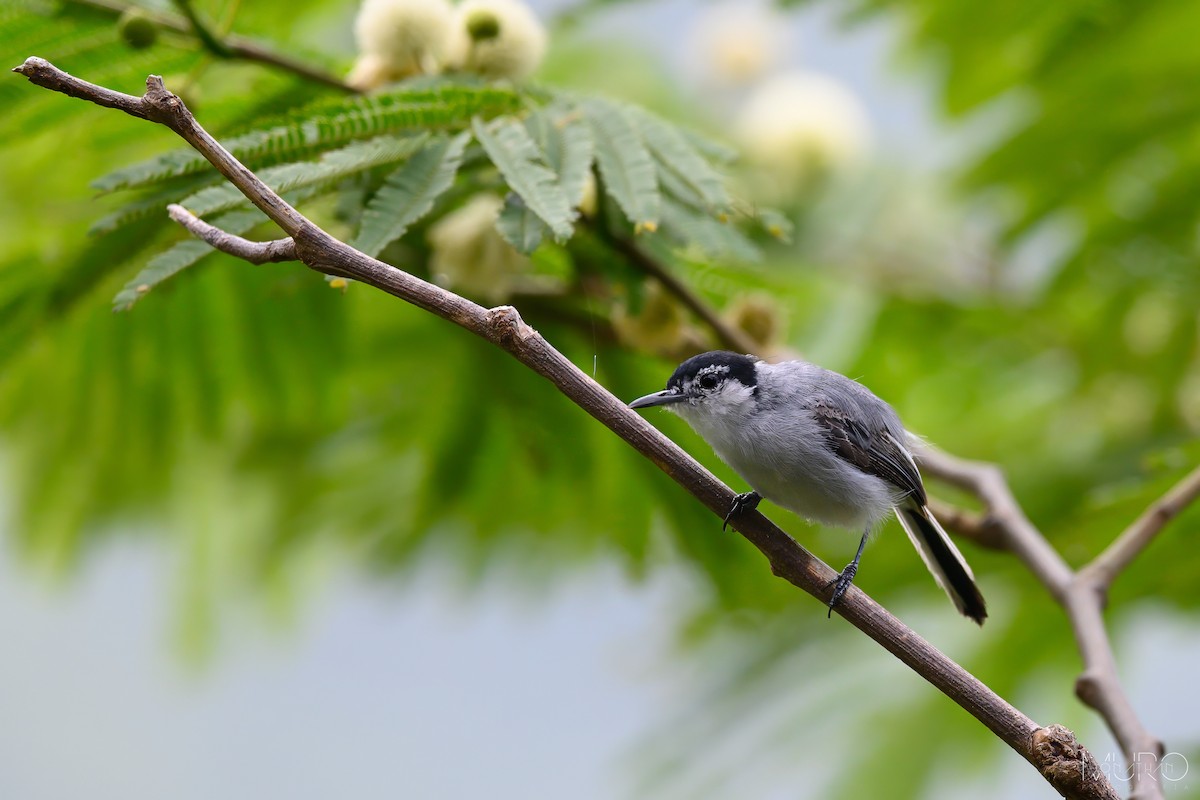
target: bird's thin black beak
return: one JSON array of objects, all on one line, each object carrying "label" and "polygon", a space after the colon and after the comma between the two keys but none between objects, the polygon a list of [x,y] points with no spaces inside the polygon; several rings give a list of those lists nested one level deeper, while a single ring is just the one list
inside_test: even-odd
[{"label": "bird's thin black beak", "polygon": [[629,403],[629,408],[634,409],[667,405],[683,402],[686,398],[684,394],[674,389],[668,389],[641,397]]}]

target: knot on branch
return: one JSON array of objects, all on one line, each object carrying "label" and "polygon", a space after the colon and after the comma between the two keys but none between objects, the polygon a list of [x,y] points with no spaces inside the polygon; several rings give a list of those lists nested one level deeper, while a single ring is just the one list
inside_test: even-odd
[{"label": "knot on branch", "polygon": [[163,94],[172,95],[165,87],[165,83],[161,75],[149,74],[146,80],[146,96]]},{"label": "knot on branch", "polygon": [[1079,700],[1091,708],[1097,708],[1103,697],[1104,690],[1103,683],[1103,676],[1090,669],[1080,673],[1075,682],[1075,693]]},{"label": "knot on branch", "polygon": [[974,539],[976,543],[986,548],[999,550],[1004,548],[1006,544],[1006,529],[1003,522],[989,509],[979,520]]},{"label": "knot on branch", "polygon": [[1096,760],[1089,751],[1080,744],[1071,730],[1058,723],[1032,731],[1032,751],[1036,766],[1043,775],[1062,795],[1070,800],[1118,800],[1118,796],[1112,788]]},{"label": "knot on branch", "polygon": [[1107,610],[1111,577],[1105,574],[1103,568],[1094,562],[1078,570],[1068,585],[1068,591],[1085,602],[1090,601],[1101,611]]},{"label": "knot on branch", "polygon": [[194,119],[181,98],[166,88],[162,76],[150,74],[146,81],[146,91],[142,99],[152,119],[180,133],[189,128]]},{"label": "knot on branch", "polygon": [[488,309],[485,316],[485,323],[488,338],[506,349],[510,349],[531,336],[537,335],[535,330],[524,322],[516,308],[506,305]]},{"label": "knot on branch", "polygon": [[[41,85],[55,68],[46,60],[38,57],[29,57],[19,66],[12,68],[12,72],[23,75],[37,85]],[[42,81],[36,80],[40,76]]]}]

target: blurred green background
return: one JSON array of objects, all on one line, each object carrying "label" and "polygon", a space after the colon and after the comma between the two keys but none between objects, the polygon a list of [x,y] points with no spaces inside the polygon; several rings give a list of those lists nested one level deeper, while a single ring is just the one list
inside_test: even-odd
[{"label": "blurred green background", "polygon": [[[154,254],[186,238],[166,221],[157,191],[97,197],[90,181],[178,146],[166,130],[37,89],[15,75],[1,81],[0,442],[5,660],[0,677],[0,796],[16,798],[198,796],[354,796],[805,797],[1052,797],[1038,777],[959,709],[792,588],[771,577],[761,557],[622,443],[509,357],[435,318],[358,285],[341,291],[295,264],[253,267],[213,254],[117,314],[109,302]],[[952,453],[1002,463],[1026,511],[1074,566],[1085,562],[1200,459],[1200,217],[1192,188],[1200,174],[1200,5],[1166,2],[827,1],[799,4],[640,2],[534,3],[550,43],[533,85],[599,93],[640,105],[740,152],[724,169],[752,227],[769,205],[791,222],[789,241],[690,223],[633,237],[769,352],[795,352],[861,380],[894,405],[911,428]],[[893,523],[866,554],[858,583],[1031,717],[1073,728],[1120,775],[1119,749],[1071,691],[1079,660],[1061,611],[1012,558],[964,544],[993,614],[981,632],[954,615]],[[680,356],[716,345],[709,332],[636,272],[601,232],[582,230],[567,244],[543,244],[502,292],[474,291],[480,302],[510,301],[562,351],[623,399],[658,389]],[[122,39],[113,14],[80,4],[21,1],[0,8],[0,49],[8,66],[38,54],[85,79],[131,93],[159,72],[212,131],[227,137],[338,92],[276,69],[212,57],[182,33],[137,50]],[[1196,510],[1171,527],[1113,587],[1108,619],[1135,705],[1169,749],[1199,766]],[[204,16],[335,74],[354,62],[353,2],[197,2]],[[437,228],[487,183],[473,172],[383,257],[437,279]],[[305,196],[300,208],[349,238],[371,176]],[[831,565],[850,558],[853,538],[765,510]],[[677,418],[649,418],[740,491],[743,486]],[[133,202],[145,208],[98,234],[88,226]],[[1200,796],[1200,773],[1167,784],[1170,797]],[[478,760],[478,783],[455,768],[461,751]]]}]

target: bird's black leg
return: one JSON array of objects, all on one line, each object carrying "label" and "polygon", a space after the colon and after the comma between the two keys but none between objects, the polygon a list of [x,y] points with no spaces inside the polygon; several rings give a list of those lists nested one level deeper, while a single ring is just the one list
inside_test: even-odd
[{"label": "bird's black leg", "polygon": [[755,510],[761,501],[761,495],[754,491],[750,491],[736,495],[727,514],[724,519],[722,529],[726,530],[728,525],[733,518],[744,512]]},{"label": "bird's black leg", "polygon": [[839,575],[825,587],[834,586],[834,590],[828,605],[829,610],[827,616],[831,617],[834,608],[851,585],[855,576],[870,532],[869,527],[863,534],[855,556],[851,563],[847,565]]}]

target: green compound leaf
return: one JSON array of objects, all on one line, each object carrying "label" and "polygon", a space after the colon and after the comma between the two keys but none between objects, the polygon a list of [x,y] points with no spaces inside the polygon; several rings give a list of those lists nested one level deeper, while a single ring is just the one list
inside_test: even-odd
[{"label": "green compound leaf", "polygon": [[215,174],[211,177],[197,176],[179,181],[172,181],[167,188],[153,190],[96,220],[88,229],[89,236],[98,236],[110,233],[149,217],[167,218],[166,207],[181,198],[224,180],[221,176]]},{"label": "green compound leaf", "polygon": [[536,144],[523,124],[516,119],[505,117],[486,123],[479,119],[472,121],[476,137],[509,186],[524,202],[526,206],[546,224],[558,240],[564,241],[572,235],[574,212],[554,173],[543,161]]},{"label": "green compound leaf", "polygon": [[793,223],[779,210],[768,207],[761,207],[756,209],[751,217],[753,221],[757,223],[766,234],[779,241],[786,244],[791,243],[794,230]]},{"label": "green compound leaf", "polygon": [[[276,192],[333,183],[369,169],[403,160],[409,157],[428,140],[426,135],[402,138],[390,136],[380,137],[363,142],[356,142],[343,148],[327,152],[317,162],[299,162],[267,168],[260,171],[259,177]],[[230,184],[221,184],[195,193],[178,202],[198,217],[249,203],[238,189]]]},{"label": "green compound leaf", "polygon": [[392,173],[366,206],[359,232],[350,244],[371,256],[377,256],[387,245],[403,236],[409,226],[420,219],[431,210],[436,200],[453,184],[471,136],[468,131],[451,138],[439,137],[427,143],[413,154],[405,164]]},{"label": "green compound leaf", "polygon": [[[466,127],[473,117],[488,118],[519,109],[520,97],[515,92],[494,87],[446,85],[432,88],[400,89],[381,95],[322,102],[297,113],[298,119],[230,139],[223,143],[230,152],[251,167],[295,161],[333,147],[382,135],[421,131],[459,131]],[[209,169],[208,162],[193,150],[179,149],[113,172],[95,181],[92,186],[103,192],[134,188]]]},{"label": "green compound leaf", "polygon": [[591,131],[579,111],[560,105],[552,105],[536,112],[526,120],[526,128],[537,143],[546,162],[558,176],[558,182],[564,194],[574,208],[582,202],[594,155],[594,144]]},{"label": "green compound leaf", "polygon": [[693,248],[705,257],[720,260],[730,259],[745,262],[754,262],[761,259],[761,251],[750,239],[731,223],[719,221],[708,214],[672,200],[664,200],[662,233],[685,247]]},{"label": "green compound leaf", "polygon": [[642,109],[631,108],[630,113],[636,121],[643,138],[655,161],[664,189],[670,190],[679,200],[711,212],[723,211],[731,205],[731,199],[722,177],[677,127]]},{"label": "green compound leaf", "polygon": [[539,217],[528,209],[520,198],[512,193],[506,198],[504,206],[497,218],[496,227],[502,238],[518,251],[526,255],[530,254],[540,245],[549,230]]},{"label": "green compound leaf", "polygon": [[606,192],[613,197],[628,219],[637,226],[653,230],[660,221],[662,200],[659,190],[656,165],[628,106],[600,99],[590,99],[581,103],[594,136],[596,159]]}]

